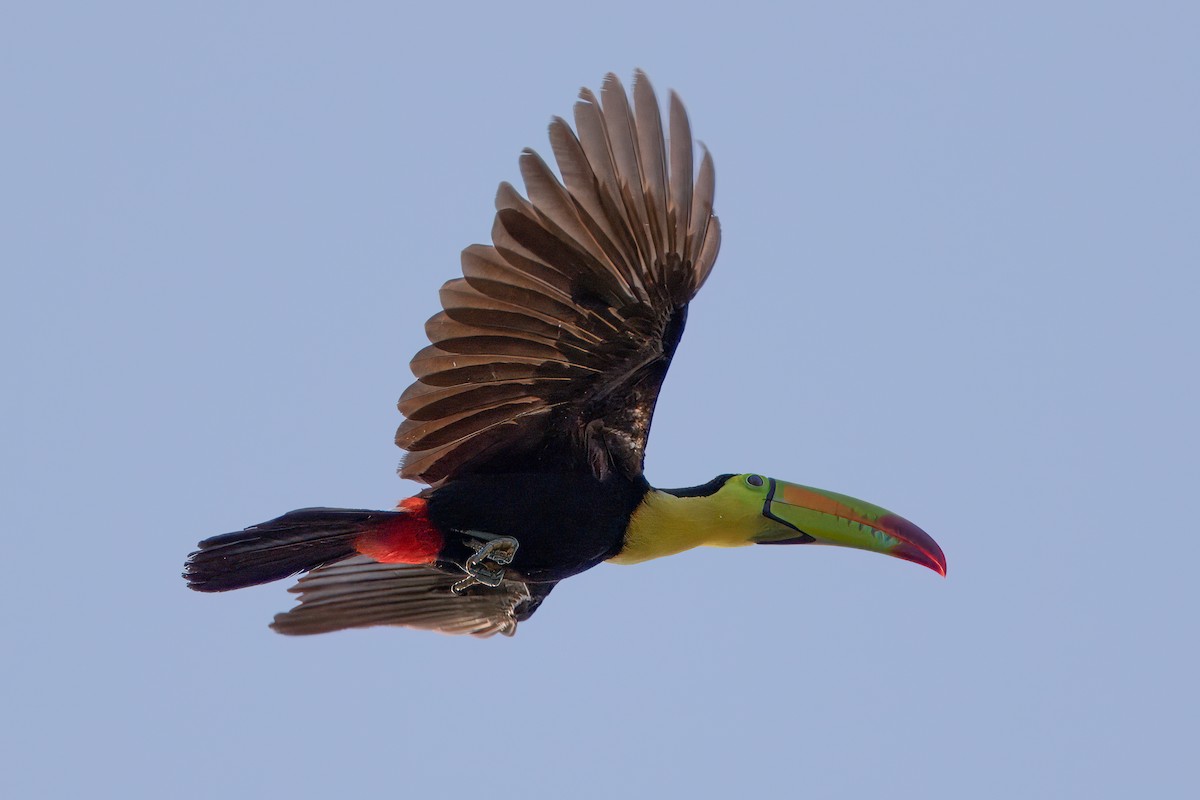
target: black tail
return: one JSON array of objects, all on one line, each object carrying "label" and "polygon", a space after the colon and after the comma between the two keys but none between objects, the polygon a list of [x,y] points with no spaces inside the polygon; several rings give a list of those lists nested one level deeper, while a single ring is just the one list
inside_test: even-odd
[{"label": "black tail", "polygon": [[189,555],[183,575],[193,590],[212,592],[241,588],[281,579],[355,555],[354,543],[359,535],[383,521],[405,513],[355,509],[309,508],[297,510],[241,531],[215,536],[200,542],[198,550]]}]

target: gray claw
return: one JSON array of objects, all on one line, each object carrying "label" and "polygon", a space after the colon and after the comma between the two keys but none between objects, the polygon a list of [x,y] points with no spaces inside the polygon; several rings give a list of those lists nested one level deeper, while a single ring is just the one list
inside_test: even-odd
[{"label": "gray claw", "polygon": [[467,576],[455,583],[450,589],[456,594],[461,594],[473,585],[480,584],[492,587],[499,586],[504,579],[505,573],[503,566],[510,564],[515,556],[519,545],[516,539],[507,536],[493,538],[481,544],[475,553],[467,559],[464,566]]},{"label": "gray claw", "polygon": [[456,595],[463,595],[467,589],[479,583],[479,582],[473,575],[469,575],[451,585],[451,592]]}]

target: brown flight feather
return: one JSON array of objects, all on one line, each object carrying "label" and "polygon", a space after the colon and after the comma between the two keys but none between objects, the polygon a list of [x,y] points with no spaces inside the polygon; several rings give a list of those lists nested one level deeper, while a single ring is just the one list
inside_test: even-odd
[{"label": "brown flight feather", "polygon": [[516,459],[530,459],[529,466],[589,470],[602,479],[613,468],[632,478],[641,475],[645,444],[658,392],[684,324],[686,306],[707,278],[719,250],[719,225],[713,213],[714,168],[706,150],[695,178],[690,125],[680,100],[670,94],[668,145],[656,96],[643,72],[636,72],[631,101],[617,77],[608,74],[598,97],[584,88],[573,112],[577,134],[562,118],[554,118],[548,133],[562,181],[534,151],[526,150],[519,160],[528,200],[507,183],[498,188],[491,246],[471,245],[462,254],[463,278],[448,282],[441,291],[442,310],[425,326],[432,344],[416,355],[411,364],[416,380],[398,403],[407,418],[397,433],[397,444],[408,450],[401,475],[434,485],[460,474],[511,469]]},{"label": "brown flight feather", "polygon": [[519,622],[529,618],[552,588],[553,584],[527,585],[519,581],[505,580],[496,588],[478,587],[456,595],[450,588],[459,577],[424,566],[378,563],[364,556],[356,556],[334,564],[314,569],[289,590],[299,595],[299,604],[287,612],[276,615],[272,628],[281,633],[296,635],[314,634],[349,628],[394,625],[485,637],[496,634],[513,635]]}]

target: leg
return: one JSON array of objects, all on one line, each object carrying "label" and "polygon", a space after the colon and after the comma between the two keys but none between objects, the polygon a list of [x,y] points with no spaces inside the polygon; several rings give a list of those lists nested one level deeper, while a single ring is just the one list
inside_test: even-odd
[{"label": "leg", "polygon": [[487,537],[485,541],[479,542],[475,553],[467,558],[464,568],[467,576],[453,585],[452,592],[460,594],[473,585],[480,584],[491,587],[499,586],[505,575],[505,566],[511,563],[519,547],[519,543],[515,538],[506,536],[494,536],[475,531],[467,531],[474,536]]}]

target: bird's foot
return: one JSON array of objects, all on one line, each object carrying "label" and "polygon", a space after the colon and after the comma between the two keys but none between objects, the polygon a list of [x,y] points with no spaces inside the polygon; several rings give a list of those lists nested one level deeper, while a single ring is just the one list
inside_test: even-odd
[{"label": "bird's foot", "polygon": [[464,566],[467,576],[454,584],[451,590],[456,594],[461,594],[472,586],[479,584],[491,587],[499,586],[505,575],[505,566],[511,563],[520,544],[514,537],[500,536],[481,543],[472,556],[468,557]]}]

